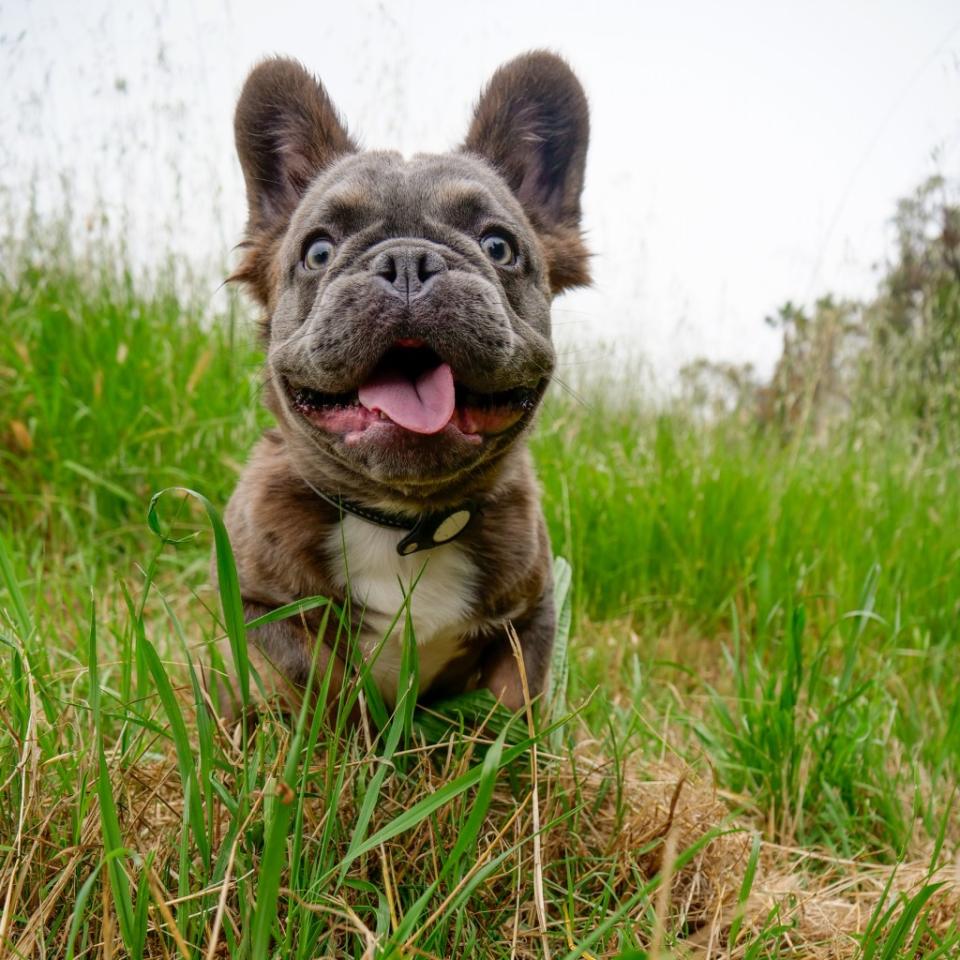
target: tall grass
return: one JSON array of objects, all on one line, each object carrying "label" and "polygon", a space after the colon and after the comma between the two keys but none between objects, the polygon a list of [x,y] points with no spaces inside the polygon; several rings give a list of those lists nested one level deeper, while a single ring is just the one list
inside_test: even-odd
[{"label": "tall grass", "polygon": [[[850,955],[937,957],[960,949],[955,892],[940,871],[960,845],[955,795],[960,769],[960,693],[955,682],[960,551],[959,450],[918,436],[907,423],[861,418],[820,438],[781,437],[728,420],[702,422],[679,407],[654,410],[626,394],[587,385],[580,400],[552,394],[533,440],[554,547],[572,566],[571,642],[554,676],[570,675],[553,716],[500,718],[481,697],[449,706],[450,721],[414,709],[417,668],[410,637],[399,706],[389,714],[368,687],[363,706],[379,723],[358,729],[304,713],[224,730],[206,708],[201,674],[207,648],[226,634],[242,664],[246,632],[229,582],[229,543],[208,533],[265,418],[258,408],[258,354],[241,310],[207,318],[161,281],[150,294],[126,274],[56,257],[35,260],[0,281],[0,719],[0,869],[3,948],[27,956],[209,957],[628,956],[702,936],[733,956],[780,957],[792,942],[809,952],[840,942]],[[854,891],[864,919],[816,931],[795,900],[769,892],[789,874],[795,892]],[[209,505],[167,493],[146,522],[152,495],[169,486],[200,491]],[[222,597],[207,588],[211,543],[217,546]]]}]

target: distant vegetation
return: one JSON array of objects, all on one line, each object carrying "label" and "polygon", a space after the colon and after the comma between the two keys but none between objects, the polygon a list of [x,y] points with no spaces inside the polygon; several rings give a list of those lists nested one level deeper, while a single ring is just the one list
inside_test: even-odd
[{"label": "distant vegetation", "polygon": [[686,367],[684,381],[688,398],[696,408],[732,413],[787,434],[799,429],[820,434],[841,421],[879,422],[885,435],[891,424],[910,425],[926,437],[956,437],[960,417],[960,181],[937,177],[930,178],[910,197],[899,202],[893,221],[895,244],[891,260],[882,266],[877,295],[864,303],[825,296],[809,308],[788,302],[766,322],[782,332],[782,353],[770,382],[759,382],[750,367],[699,362]]}]

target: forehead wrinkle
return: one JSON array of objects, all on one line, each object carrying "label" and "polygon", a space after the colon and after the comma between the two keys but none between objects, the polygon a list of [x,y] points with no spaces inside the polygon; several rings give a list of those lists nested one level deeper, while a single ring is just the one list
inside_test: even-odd
[{"label": "forehead wrinkle", "polygon": [[435,199],[442,219],[458,222],[475,222],[486,216],[490,216],[499,206],[490,192],[481,184],[476,181],[457,180],[439,183],[435,191]]},{"label": "forehead wrinkle", "polygon": [[335,189],[323,197],[320,205],[319,214],[324,220],[332,223],[349,233],[377,218],[376,206],[370,202],[368,190],[357,185]]}]

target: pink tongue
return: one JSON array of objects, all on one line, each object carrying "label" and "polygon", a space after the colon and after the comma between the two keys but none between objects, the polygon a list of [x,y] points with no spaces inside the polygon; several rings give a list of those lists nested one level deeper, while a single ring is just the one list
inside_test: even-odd
[{"label": "pink tongue", "polygon": [[412,381],[400,372],[390,371],[380,375],[376,375],[359,389],[358,395],[360,403],[367,409],[374,412],[381,411],[395,423],[409,430],[423,434],[434,434],[440,432],[451,419],[455,406],[455,391],[452,370],[448,364],[442,363],[435,368],[421,374],[416,381]]}]

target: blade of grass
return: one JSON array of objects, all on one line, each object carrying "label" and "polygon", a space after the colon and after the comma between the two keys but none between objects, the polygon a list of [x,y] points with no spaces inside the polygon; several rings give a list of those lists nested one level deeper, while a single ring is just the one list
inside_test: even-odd
[{"label": "blade of grass", "polygon": [[185,487],[168,487],[154,494],[150,502],[147,515],[148,527],[166,543],[178,543],[183,541],[169,538],[162,532],[158,515],[158,505],[161,498],[170,493],[181,493],[198,500],[205,510],[214,535],[215,559],[219,592],[226,631],[229,640],[240,687],[242,712],[245,717],[250,708],[250,667],[247,646],[246,627],[237,571],[227,531],[219,513],[208,498],[198,492]]},{"label": "blade of grass", "polygon": [[194,760],[194,752],[180,707],[162,662],[155,649],[145,635],[140,635],[138,641],[169,723],[170,735],[173,739],[182,783],[189,789],[190,803],[187,811],[195,841],[205,867],[209,868],[211,851],[201,806],[201,795]]},{"label": "blade of grass", "polygon": [[135,947],[137,941],[135,913],[131,897],[129,881],[120,860],[127,852],[124,846],[104,747],[97,652],[97,633],[95,612],[91,606],[90,630],[88,644],[89,701],[94,725],[94,732],[98,761],[97,793],[99,802],[101,827],[104,843],[109,881],[124,943],[131,954],[136,956]]}]

